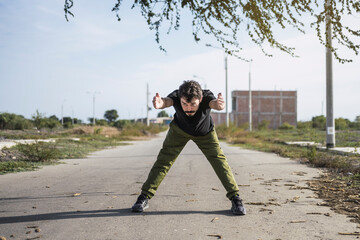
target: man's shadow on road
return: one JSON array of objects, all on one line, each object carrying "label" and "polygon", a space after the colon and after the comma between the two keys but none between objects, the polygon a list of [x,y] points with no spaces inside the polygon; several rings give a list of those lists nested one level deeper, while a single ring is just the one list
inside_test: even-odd
[{"label": "man's shadow on road", "polygon": [[20,216],[0,217],[0,224],[14,223],[43,221],[56,220],[70,219],[91,218],[118,217],[125,217],[148,216],[154,216],[177,215],[188,215],[195,214],[216,215],[235,216],[231,214],[230,210],[204,211],[146,211],[141,213],[137,213],[131,212],[131,208],[125,208],[123,209],[108,209],[102,210],[80,211],[61,212],[55,213],[50,213]]}]

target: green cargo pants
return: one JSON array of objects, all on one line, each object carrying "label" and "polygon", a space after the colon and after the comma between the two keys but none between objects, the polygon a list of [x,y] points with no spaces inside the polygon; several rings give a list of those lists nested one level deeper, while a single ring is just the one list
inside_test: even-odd
[{"label": "green cargo pants", "polygon": [[239,190],[238,186],[233,175],[230,167],[222,150],[219,145],[217,135],[214,129],[211,132],[204,136],[193,136],[186,133],[182,130],[173,122],[170,123],[170,128],[164,141],[163,146],[158,155],[157,159],[152,168],[145,183],[142,185],[142,193],[147,195],[149,198],[153,197],[157,189],[180,153],[189,140],[193,140],[207,158],[227,192],[226,196],[230,199],[234,196],[238,194]]}]

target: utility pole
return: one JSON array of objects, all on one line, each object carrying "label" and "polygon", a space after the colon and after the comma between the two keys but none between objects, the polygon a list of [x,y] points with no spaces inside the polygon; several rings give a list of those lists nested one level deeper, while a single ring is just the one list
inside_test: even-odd
[{"label": "utility pole", "polygon": [[229,117],[228,104],[229,106],[228,99],[228,54],[225,52],[225,81],[226,101],[225,99],[226,111],[226,126],[228,129],[229,125]]},{"label": "utility pole", "polygon": [[63,113],[63,106],[66,100],[67,99],[64,99],[61,106],[61,125],[63,126],[64,125],[64,121],[62,120],[64,120]]},{"label": "utility pole", "polygon": [[[95,125],[95,95],[100,93],[102,92],[95,91],[91,94],[93,94],[93,115],[92,124]],[[92,93],[88,91],[87,93],[90,94]]]},{"label": "utility pole", "polygon": [[72,125],[74,125],[74,111],[72,106]]},{"label": "utility pole", "polygon": [[252,101],[251,84],[251,69],[252,59],[250,60],[249,71],[249,131],[252,131]]},{"label": "utility pole", "polygon": [[93,125],[95,125],[95,92],[93,95],[93,120],[92,118],[93,121]]},{"label": "utility pole", "polygon": [[[326,148],[335,148],[335,134],[333,104],[333,84],[332,63],[332,54],[331,50],[332,46],[332,40],[331,21],[329,13],[329,8],[326,13]],[[331,0],[326,0],[326,4],[327,8],[331,7],[330,6],[329,1]]]},{"label": "utility pole", "polygon": [[225,91],[226,91],[225,95],[226,113],[226,126],[228,129],[229,125],[229,121],[228,102],[228,56],[227,52],[223,49],[219,47],[215,47],[210,44],[206,44],[207,47],[213,47],[211,48],[222,49],[220,50],[224,51],[225,57],[224,56],[225,66]]},{"label": "utility pole", "polygon": [[149,94],[150,96],[149,89],[149,84],[147,83],[146,99],[146,105],[147,111],[146,109],[147,114],[146,121],[146,125],[148,126],[150,125],[149,120]]}]

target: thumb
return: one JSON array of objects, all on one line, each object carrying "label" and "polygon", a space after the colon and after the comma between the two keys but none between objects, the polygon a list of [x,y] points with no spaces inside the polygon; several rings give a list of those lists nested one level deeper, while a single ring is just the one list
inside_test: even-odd
[{"label": "thumb", "polygon": [[218,98],[221,98],[222,96],[222,94],[220,92],[218,95]]},{"label": "thumb", "polygon": [[156,93],[156,97],[160,97],[159,93]]}]

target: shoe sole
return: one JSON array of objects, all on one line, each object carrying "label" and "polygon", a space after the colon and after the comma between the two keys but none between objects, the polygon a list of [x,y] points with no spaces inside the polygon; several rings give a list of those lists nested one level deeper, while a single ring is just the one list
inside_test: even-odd
[{"label": "shoe sole", "polygon": [[149,205],[146,205],[145,207],[137,209],[136,208],[132,208],[132,212],[142,212],[146,209],[149,208]]},{"label": "shoe sole", "polygon": [[246,211],[245,208],[243,212],[237,212],[232,209],[231,208],[231,212],[235,215],[246,215]]}]

